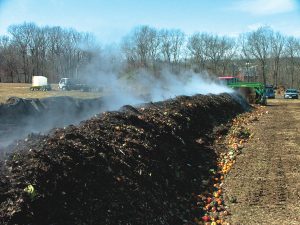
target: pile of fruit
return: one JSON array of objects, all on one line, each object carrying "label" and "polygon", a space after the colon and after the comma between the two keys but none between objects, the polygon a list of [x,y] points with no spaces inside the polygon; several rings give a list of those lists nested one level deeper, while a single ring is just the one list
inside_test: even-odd
[{"label": "pile of fruit", "polygon": [[[256,106],[252,112],[245,113],[240,115],[233,119],[232,126],[224,139],[221,135],[216,141],[217,144],[223,143],[225,148],[223,152],[220,152],[218,158],[217,162],[216,169],[210,169],[211,176],[211,180],[210,182],[211,186],[209,191],[203,194],[195,196],[197,201],[197,207],[202,208],[201,216],[195,218],[194,220],[196,224],[201,225],[230,225],[226,220],[226,216],[230,214],[228,207],[224,199],[223,190],[224,180],[236,162],[237,156],[242,153],[243,148],[245,143],[254,135],[247,127],[249,124],[259,120],[259,117],[264,113],[269,113],[266,111],[264,106]],[[238,200],[233,196],[229,198],[230,203],[234,203]]]}]

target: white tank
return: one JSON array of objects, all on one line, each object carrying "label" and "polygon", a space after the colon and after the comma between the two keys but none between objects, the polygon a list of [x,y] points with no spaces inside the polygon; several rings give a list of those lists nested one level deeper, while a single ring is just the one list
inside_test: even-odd
[{"label": "white tank", "polygon": [[32,86],[34,87],[39,86],[43,86],[47,85],[47,77],[41,76],[33,76],[32,79]]}]

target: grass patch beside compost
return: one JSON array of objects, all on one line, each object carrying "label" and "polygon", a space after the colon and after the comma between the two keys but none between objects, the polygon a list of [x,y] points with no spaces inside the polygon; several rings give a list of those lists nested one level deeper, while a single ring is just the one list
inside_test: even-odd
[{"label": "grass patch beside compost", "polygon": [[92,92],[70,91],[64,91],[58,90],[58,84],[51,84],[52,90],[50,91],[32,91],[30,90],[31,84],[21,83],[0,83],[0,103],[5,103],[8,99],[12,97],[27,98],[45,98],[50,97],[67,96],[76,98],[87,99],[94,98],[98,98],[103,96],[103,92]]}]

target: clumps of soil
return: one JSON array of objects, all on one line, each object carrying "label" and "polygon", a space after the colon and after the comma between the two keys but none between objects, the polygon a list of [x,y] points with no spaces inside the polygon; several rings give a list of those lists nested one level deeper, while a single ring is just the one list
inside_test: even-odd
[{"label": "clumps of soil", "polygon": [[0,185],[0,224],[51,224],[55,225],[66,224],[104,224],[108,225],[143,224],[179,224],[192,223],[193,218],[200,215],[201,211],[192,209],[195,204],[192,193],[200,193],[208,188],[210,175],[209,170],[217,167],[217,155],[212,146],[214,135],[213,131],[216,126],[227,123],[229,120],[245,110],[240,101],[228,94],[220,95],[198,95],[191,97],[182,96],[166,101],[146,104],[138,107],[124,106],[119,111],[102,113],[82,123],[78,126],[69,126],[64,129],[53,130],[47,135],[33,135],[18,143],[15,147],[12,154],[1,164]]}]

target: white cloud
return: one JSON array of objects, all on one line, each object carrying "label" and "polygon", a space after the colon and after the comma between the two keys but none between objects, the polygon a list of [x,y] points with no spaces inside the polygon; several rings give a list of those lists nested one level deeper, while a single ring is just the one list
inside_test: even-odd
[{"label": "white cloud", "polygon": [[287,21],[282,21],[282,22],[275,25],[274,26],[274,30],[281,32],[286,35],[291,36],[293,36],[297,38],[300,38],[300,30],[295,28],[298,27],[299,27],[300,24],[296,21],[286,22]]},{"label": "white cloud", "polygon": [[261,23],[254,23],[256,24],[252,24],[248,25],[248,29],[251,31],[257,30],[259,28],[265,25]]},{"label": "white cloud", "polygon": [[261,23],[259,22],[257,23],[251,24],[247,26],[248,30],[253,31],[254,31],[261,27],[268,27],[272,29],[276,30],[274,26],[274,25],[269,24],[265,23]]},{"label": "white cloud", "polygon": [[294,11],[297,7],[297,5],[296,0],[239,0],[241,1],[236,1],[235,6],[234,4],[233,9],[255,15],[267,15],[283,13]]},{"label": "white cloud", "polygon": [[245,30],[242,32],[254,31],[261,27],[265,26],[269,27],[275,31],[281,32],[282,34],[290,36],[293,36],[297,38],[300,38],[300,31],[299,29],[295,29],[295,27],[299,27],[300,24],[296,21],[288,22],[284,21],[280,21],[282,22],[270,24],[258,23],[251,24],[247,26],[247,30]]}]

